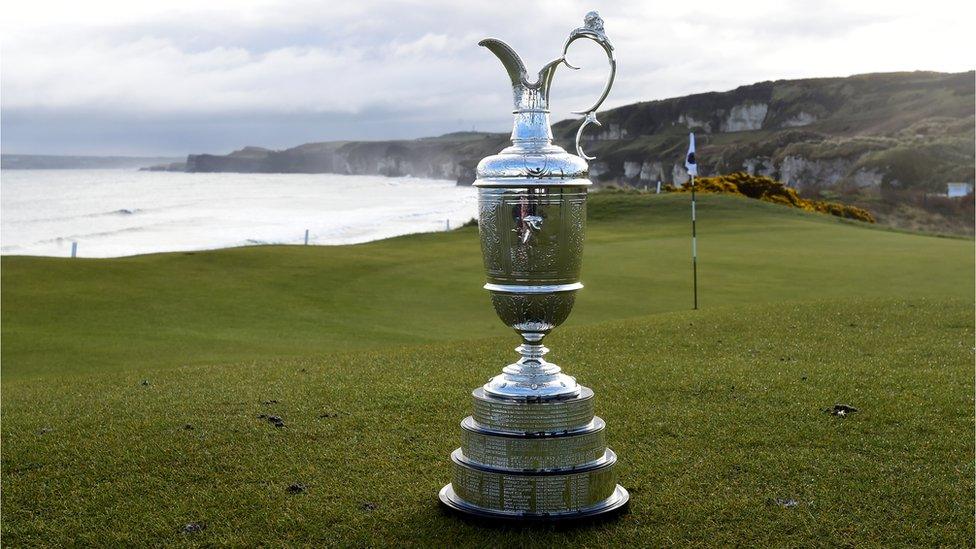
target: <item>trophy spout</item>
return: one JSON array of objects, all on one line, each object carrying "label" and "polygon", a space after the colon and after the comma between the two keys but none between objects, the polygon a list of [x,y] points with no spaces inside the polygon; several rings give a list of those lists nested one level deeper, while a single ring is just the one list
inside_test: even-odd
[{"label": "trophy spout", "polygon": [[559,65],[564,63],[564,56],[547,63],[539,72],[537,79],[533,82],[529,81],[526,67],[519,55],[507,44],[499,39],[490,38],[481,40],[478,45],[486,48],[494,54],[502,63],[510,79],[513,92],[514,110],[518,112],[526,112],[539,110],[547,112],[548,106],[549,94],[555,70]]},{"label": "trophy spout", "polygon": [[507,44],[500,40],[492,38],[487,38],[480,41],[478,45],[484,47],[493,53],[502,63],[511,81],[513,92],[524,86],[523,82],[526,80],[527,76],[525,65],[518,54]]}]

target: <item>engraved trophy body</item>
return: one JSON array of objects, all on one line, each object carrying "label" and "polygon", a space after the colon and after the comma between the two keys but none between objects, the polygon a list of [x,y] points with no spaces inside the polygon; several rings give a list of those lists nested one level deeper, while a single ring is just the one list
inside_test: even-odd
[{"label": "engraved trophy body", "polygon": [[[479,42],[501,60],[511,80],[514,98],[512,146],[479,162],[475,184],[479,191],[479,231],[489,293],[497,315],[520,335],[519,359],[472,393],[474,412],[462,422],[462,446],[453,452],[454,479],[440,491],[440,500],[449,508],[476,516],[518,519],[549,519],[589,517],[621,509],[630,498],[626,490],[616,484],[616,455],[605,446],[605,422],[594,415],[593,392],[543,358],[548,351],[542,341],[548,333],[566,320],[573,306],[576,292],[581,289],[580,274],[585,229],[588,164],[579,143],[583,130],[590,123],[599,124],[594,114],[608,95],[616,70],[612,46],[604,33],[602,20],[596,12],[588,13],[582,27],[573,31],[564,45],[562,56],[544,66],[533,83],[518,55],[505,43],[491,38]],[[576,69],[565,60],[569,46],[579,38],[591,39],[606,50],[611,72],[602,95],[592,107],[576,114],[586,115],[576,137],[578,157],[553,144],[548,109],[549,93],[555,70],[561,65]]]}]

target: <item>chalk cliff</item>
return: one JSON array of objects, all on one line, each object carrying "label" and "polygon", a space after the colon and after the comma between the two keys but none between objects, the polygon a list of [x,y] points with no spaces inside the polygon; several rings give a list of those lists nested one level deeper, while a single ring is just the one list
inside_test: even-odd
[{"label": "chalk cliff", "polygon": [[[726,92],[715,92],[629,105],[599,113],[604,126],[588,130],[585,149],[599,158],[591,164],[591,179],[635,186],[685,182],[683,163],[688,131],[697,132],[699,165],[703,175],[738,171],[771,176],[802,190],[890,187],[944,190],[945,181],[972,181],[974,166],[974,71],[954,74],[926,72],[871,74],[848,77],[762,82]],[[313,143],[278,151],[251,146],[227,155],[189,155],[185,170],[197,171],[367,174],[440,178],[471,184],[478,159],[502,149],[509,142],[506,134],[464,132],[433,138],[394,141]],[[571,151],[578,122],[569,120],[553,126],[557,142]]]}]

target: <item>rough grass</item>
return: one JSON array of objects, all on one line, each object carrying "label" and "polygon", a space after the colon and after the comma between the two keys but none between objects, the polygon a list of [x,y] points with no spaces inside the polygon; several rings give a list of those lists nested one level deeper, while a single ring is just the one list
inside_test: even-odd
[{"label": "rough grass", "polygon": [[[973,511],[972,314],[969,302],[925,300],[858,300],[797,305],[764,305],[675,313],[567,330],[553,341],[555,358],[598,392],[598,413],[608,421],[610,445],[621,455],[621,480],[633,493],[631,513],[615,523],[568,530],[501,530],[472,525],[441,514],[434,495],[450,477],[448,454],[459,442],[459,420],[468,413],[467,393],[509,358],[510,337],[296,360],[65,376],[4,383],[3,533],[5,545],[220,543],[238,545],[309,543],[354,546],[412,544],[421,546],[554,544],[639,546],[682,545],[970,545]],[[840,402],[860,410],[842,418],[821,411]],[[206,530],[188,535],[179,530],[187,523],[206,523]],[[258,414],[280,415],[286,427],[276,428]],[[306,493],[288,494],[291,483],[307,484]]]},{"label": "rough grass", "polygon": [[[973,242],[885,232],[747,200],[709,196],[701,209],[703,311],[687,311],[685,210],[678,197],[594,196],[585,280],[573,321],[551,337],[552,358],[598,393],[598,413],[608,421],[610,443],[621,459],[621,481],[633,494],[631,512],[614,522],[577,528],[499,529],[465,522],[439,511],[435,492],[450,479],[449,452],[459,443],[459,420],[468,413],[467,393],[513,357],[514,337],[496,326],[484,295],[473,231],[396,239],[364,246],[328,248],[255,248],[98,261],[3,258],[2,531],[4,545],[333,545],[337,546],[576,545],[592,546],[731,545],[973,545]],[[860,409],[845,418],[822,412],[838,402]],[[280,415],[285,426],[277,429],[261,415]],[[202,532],[182,532],[189,522],[206,525]],[[308,486],[302,494],[287,493],[293,482]]]}]

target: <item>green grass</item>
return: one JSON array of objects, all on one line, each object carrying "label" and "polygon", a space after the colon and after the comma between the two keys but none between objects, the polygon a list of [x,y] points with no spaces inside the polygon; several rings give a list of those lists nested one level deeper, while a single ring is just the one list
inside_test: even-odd
[{"label": "green grass", "polygon": [[[482,285],[484,279],[476,228],[443,233],[410,236],[355,246],[240,248],[203,253],[163,254],[108,260],[3,257],[3,374],[6,379],[122,369],[178,366],[309,356],[349,349],[369,349],[510,333],[495,317]],[[878,230],[861,230],[841,220],[741,198],[705,195],[699,201],[700,292],[703,307],[851,297],[973,296],[972,240],[927,238]],[[583,272],[585,288],[579,295],[569,326],[685,309],[692,305],[688,196],[594,193]]]},{"label": "green grass", "polygon": [[[435,493],[450,477],[449,453],[458,443],[469,391],[513,358],[514,337],[494,318],[483,290],[476,236],[472,229],[335,248],[267,247],[106,260],[3,258],[2,533],[5,546],[209,544],[254,545],[707,545],[973,545],[973,242],[882,231],[740,198],[704,196],[700,211],[702,311],[690,311],[686,196],[593,195],[582,291],[571,322],[549,339],[553,359],[598,393],[598,413],[608,422],[610,446],[620,455],[621,482],[633,493],[631,512],[615,522],[578,528],[499,529],[463,522],[438,510]],[[843,419],[821,411],[839,402],[861,411]],[[281,415],[287,427],[274,428],[260,414]],[[191,521],[208,525],[201,533],[180,532]],[[295,481],[309,486],[305,494],[286,493]],[[797,500],[785,509],[776,498]]]}]

